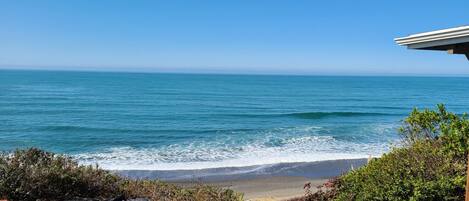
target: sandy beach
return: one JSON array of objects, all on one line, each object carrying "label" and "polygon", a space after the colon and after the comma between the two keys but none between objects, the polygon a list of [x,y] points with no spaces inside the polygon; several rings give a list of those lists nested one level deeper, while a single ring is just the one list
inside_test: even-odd
[{"label": "sandy beach", "polygon": [[348,159],[344,160],[337,160],[310,162],[294,163],[282,163],[258,166],[218,168],[195,170],[182,170],[162,171],[156,170],[152,171],[148,170],[138,170],[116,171],[120,175],[131,178],[143,178],[158,179],[171,182],[183,186],[187,186],[196,185],[202,183],[235,190],[235,191],[244,193],[244,198],[248,200],[283,200],[304,195],[304,184],[311,182],[313,188],[310,190],[315,191],[317,186],[325,182],[330,178],[340,175],[352,169],[357,168],[365,164],[368,159]]},{"label": "sandy beach", "polygon": [[[321,185],[329,179],[311,179],[304,177],[266,177],[264,178],[244,179],[227,181],[209,182],[204,183],[206,184],[227,188],[240,192],[244,193],[244,198],[247,200],[265,201],[270,200],[284,200],[301,196],[305,194],[303,187],[305,184],[310,182],[312,187],[311,191],[313,192],[317,190],[316,186]],[[188,186],[193,185],[193,183],[177,183],[183,186]]]}]

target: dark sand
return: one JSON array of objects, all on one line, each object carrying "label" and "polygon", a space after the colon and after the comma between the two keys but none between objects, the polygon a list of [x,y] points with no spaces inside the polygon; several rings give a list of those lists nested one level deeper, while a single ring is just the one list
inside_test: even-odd
[{"label": "dark sand", "polygon": [[[169,171],[155,170],[131,170],[115,171],[120,175],[132,178],[139,178],[158,179],[178,184],[184,186],[194,185],[200,183],[208,184],[232,189],[244,193],[246,199],[253,200],[282,200],[299,196],[304,195],[304,191],[303,187],[305,183],[311,182],[313,187],[317,186],[323,183],[328,179],[342,174],[354,168],[357,168],[367,163],[367,159],[349,159],[345,160],[338,160],[298,163],[283,163],[267,165],[242,167],[233,167],[195,170],[173,170]],[[317,188],[312,188],[313,192]]]}]

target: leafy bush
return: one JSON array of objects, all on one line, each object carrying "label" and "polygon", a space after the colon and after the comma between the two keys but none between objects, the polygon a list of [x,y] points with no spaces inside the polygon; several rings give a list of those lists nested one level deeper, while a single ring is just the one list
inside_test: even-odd
[{"label": "leafy bush", "polygon": [[366,166],[343,176],[338,187],[338,192],[337,200],[464,200],[465,174],[465,161],[458,160],[447,156],[442,150],[443,145],[438,142],[426,141],[416,142],[410,147],[395,149],[381,158],[373,160]]},{"label": "leafy bush", "polygon": [[106,171],[90,166],[80,166],[74,161],[67,157],[46,152],[34,148],[27,150],[19,150],[9,155],[3,155],[0,159],[0,194],[5,196],[11,200],[18,200],[31,201],[39,199],[46,200],[63,200],[72,199],[76,197],[99,198],[111,197],[119,193],[119,178]]},{"label": "leafy bush", "polygon": [[175,185],[159,181],[149,180],[132,180],[119,177],[105,170],[99,169],[98,167],[78,165],[75,161],[68,157],[47,152],[33,148],[26,150],[18,150],[11,154],[5,154],[0,156],[0,198],[5,197],[9,200],[28,201],[45,200],[50,201],[61,200],[79,200],[83,198],[97,200],[107,200],[118,197],[131,198],[146,198],[152,200],[172,200],[195,201],[209,200],[218,201],[242,200],[242,195],[231,190],[202,185],[191,188],[182,188]]},{"label": "leafy bush", "polygon": [[402,147],[396,148],[379,158],[371,160],[368,164],[356,170],[350,172],[340,177],[333,183],[333,187],[317,193],[305,196],[302,200],[345,200],[410,200],[414,201],[425,200],[464,200],[468,148],[469,128],[469,121],[465,115],[459,116],[446,110],[443,105],[438,105],[437,110],[420,110],[414,109],[404,121],[399,131],[402,138]]},{"label": "leafy bush", "polygon": [[445,106],[441,104],[437,106],[437,110],[430,110],[426,109],[422,111],[415,109],[412,112],[405,120],[403,125],[399,130],[404,142],[411,146],[415,142],[425,140],[440,141],[443,145],[445,153],[452,157],[463,159],[467,157],[469,141],[469,121],[466,114],[459,116],[446,110]]},{"label": "leafy bush", "polygon": [[443,105],[438,105],[437,110],[413,110],[409,116],[404,120],[403,125],[400,129],[400,133],[403,138],[403,147],[393,149],[390,153],[383,155],[380,159],[375,159],[365,166],[341,177],[339,182],[337,200],[463,200],[465,187],[467,156],[468,151],[469,123],[464,114],[462,117],[447,111]]},{"label": "leafy bush", "polygon": [[198,200],[203,201],[239,201],[243,200],[242,194],[233,191],[229,189],[223,189],[211,186],[201,185],[197,185],[192,188],[182,188],[175,185],[159,181],[149,180],[128,180],[123,184],[124,194],[129,198],[133,198],[144,197],[149,199],[153,201],[166,200],[196,201]]}]

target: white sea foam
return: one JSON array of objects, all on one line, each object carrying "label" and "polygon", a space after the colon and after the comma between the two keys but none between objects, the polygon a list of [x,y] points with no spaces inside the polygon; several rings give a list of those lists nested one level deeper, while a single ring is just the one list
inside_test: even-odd
[{"label": "white sea foam", "polygon": [[[219,140],[215,140],[212,142],[194,142],[186,144],[175,144],[158,148],[142,148],[120,147],[113,148],[100,152],[79,154],[74,156],[83,164],[98,164],[105,169],[114,170],[184,170],[229,167],[238,167],[281,163],[304,162],[309,162],[329,160],[347,159],[366,158],[370,156],[379,156],[388,150],[388,143],[361,143],[337,140],[331,136],[289,136],[281,138],[271,135],[266,135],[264,138],[252,141],[247,141],[237,144],[233,143],[231,139]],[[319,129],[314,127],[300,128],[303,129]]]}]

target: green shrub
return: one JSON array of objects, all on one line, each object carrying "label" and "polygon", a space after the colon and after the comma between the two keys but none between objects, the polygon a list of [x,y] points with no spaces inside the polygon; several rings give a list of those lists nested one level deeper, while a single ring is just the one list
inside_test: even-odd
[{"label": "green shrub", "polygon": [[235,192],[229,189],[223,189],[216,187],[204,185],[196,185],[191,188],[182,188],[178,186],[171,184],[159,181],[149,180],[127,180],[123,185],[124,193],[126,197],[131,198],[145,197],[153,201],[167,200],[190,201],[239,201],[243,200],[243,195]]},{"label": "green shrub", "polygon": [[410,147],[396,149],[378,159],[373,160],[364,167],[343,176],[338,187],[338,192],[337,200],[464,200],[465,174],[465,161],[457,160],[447,156],[441,149],[444,147],[439,142],[425,141],[420,141],[415,143]]},{"label": "green shrub", "polygon": [[74,161],[67,157],[46,152],[34,148],[27,150],[19,150],[7,155],[3,155],[0,159],[0,195],[6,196],[9,200],[18,200],[31,201],[39,199],[46,200],[63,200],[72,199],[76,197],[97,198],[106,198],[114,196],[119,193],[119,178],[109,172],[90,166],[80,166]]},{"label": "green shrub", "polygon": [[11,154],[4,154],[0,156],[0,198],[4,197],[14,201],[31,201],[42,200],[46,201],[79,200],[83,198],[97,200],[107,200],[118,197],[133,198],[147,198],[151,200],[168,200],[199,201],[211,200],[216,201],[235,201],[242,200],[242,194],[236,193],[232,190],[203,185],[199,185],[189,188],[185,188],[159,181],[153,180],[135,180],[125,179],[97,167],[79,165],[70,158],[62,155],[58,155],[33,148],[26,150],[18,150]]},{"label": "green shrub", "polygon": [[298,200],[310,201],[335,200],[388,200],[392,201],[409,200],[415,201],[440,200],[464,200],[469,134],[469,121],[465,115],[459,116],[446,110],[443,105],[438,105],[437,110],[420,110],[414,109],[404,121],[399,131],[402,138],[402,145],[379,158],[371,160],[367,165],[341,176],[334,182],[332,187],[304,197]]},{"label": "green shrub", "polygon": [[403,147],[393,149],[390,153],[384,154],[381,158],[375,159],[365,166],[349,173],[339,178],[340,182],[336,186],[338,193],[335,199],[340,200],[451,200],[463,200],[466,177],[467,151],[467,141],[469,134],[469,123],[464,114],[462,117],[446,111],[444,105],[438,105],[438,110],[425,110],[421,111],[414,109],[409,117],[405,119],[400,130],[403,141]]},{"label": "green shrub", "polygon": [[410,115],[404,121],[403,126],[399,129],[400,133],[403,138],[403,142],[410,146],[417,141],[426,140],[441,141],[444,150],[449,156],[464,159],[467,157],[468,150],[469,128],[469,121],[466,114],[459,116],[446,110],[445,106],[441,104],[437,106],[437,110],[430,110],[426,109],[421,111],[414,109]]}]

